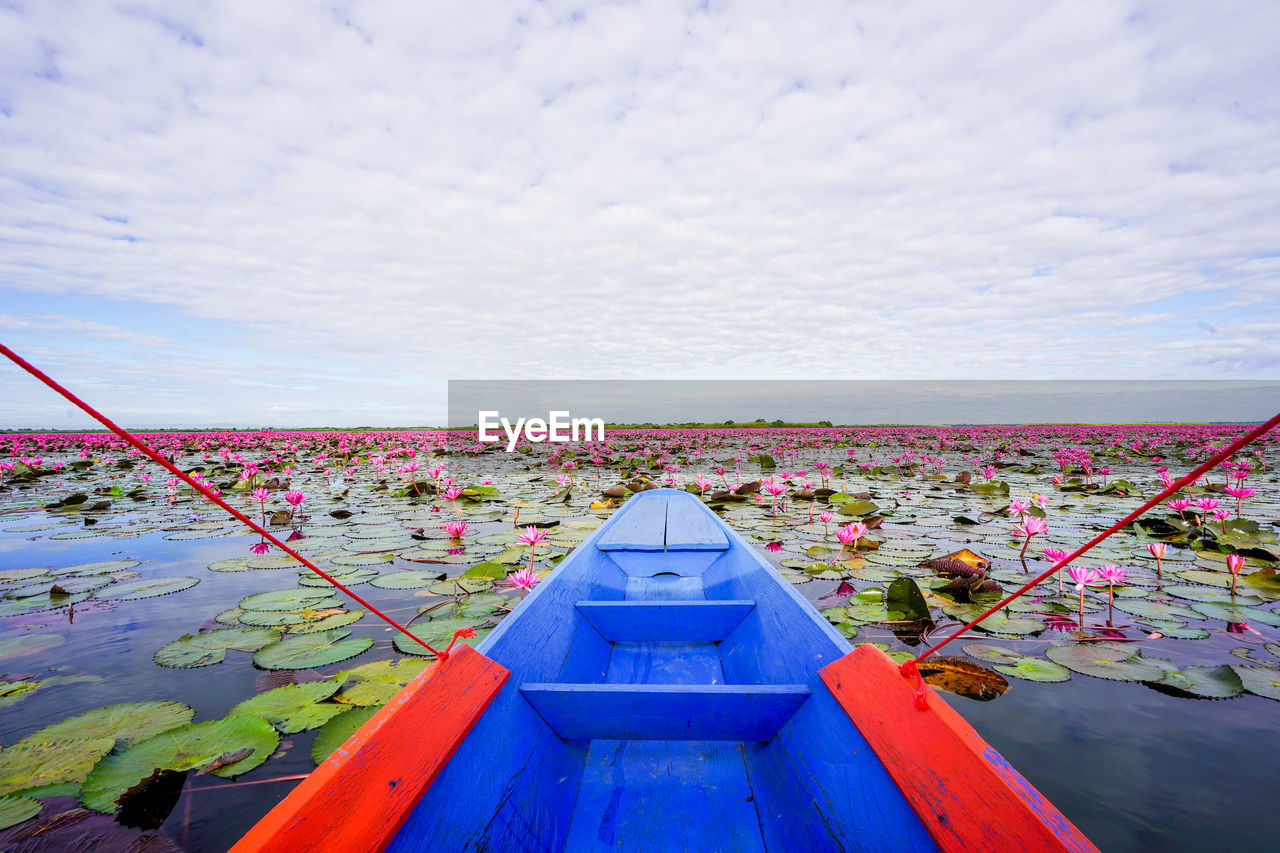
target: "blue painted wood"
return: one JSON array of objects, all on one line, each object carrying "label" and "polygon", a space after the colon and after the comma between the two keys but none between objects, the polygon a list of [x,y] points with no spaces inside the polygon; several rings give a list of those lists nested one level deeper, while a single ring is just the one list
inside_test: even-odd
[{"label": "blue painted wood", "polygon": [[697,551],[722,551],[728,549],[729,543],[724,531],[724,524],[719,519],[704,512],[700,500],[687,493],[683,496],[672,496],[667,506],[665,545],[668,551],[690,550]]},{"label": "blue painted wood", "polygon": [[690,600],[704,598],[702,577],[698,576],[682,576],[670,574],[658,574],[645,577],[628,577],[625,590],[625,598],[629,600]]},{"label": "blue painted wood", "polygon": [[759,805],[745,771],[740,744],[722,741],[631,741],[595,740],[591,745],[566,849],[573,851],[630,851],[660,853],[667,851],[715,851],[719,853],[805,850],[797,845],[767,846],[762,839],[757,812]]},{"label": "blue painted wood", "polygon": [[614,644],[605,683],[616,684],[674,684],[711,685],[726,683],[716,645],[711,643],[641,642],[618,642]]},{"label": "blue painted wood", "polygon": [[[647,544],[653,546],[654,508],[662,506],[664,542],[671,505],[720,523],[700,502],[683,493],[652,491],[633,496],[486,638],[480,649],[513,673],[388,850],[813,850],[920,851],[937,849],[897,788],[817,675],[818,667],[846,653],[850,646],[736,534],[726,528],[727,551],[600,551],[600,542],[642,545],[638,531],[649,530]],[[665,641],[611,642],[575,608],[579,601],[625,600],[653,603],[676,600],[754,600],[756,604],[719,644]],[[556,708],[568,718],[596,720],[611,702],[623,731],[566,730],[562,739],[519,690],[522,683],[565,695],[564,687],[583,687],[599,700],[596,711],[584,707],[582,690]],[[747,727],[725,706],[708,713],[707,692],[721,691],[710,703],[748,694],[765,695],[771,685],[797,702],[788,719],[771,726],[774,734],[723,730],[729,726]],[[669,738],[707,735],[687,729],[671,735],[681,718],[722,729],[709,734],[749,740],[631,740],[634,735]],[[659,708],[673,696],[697,707]],[[812,691],[805,700],[796,684]],[[628,710],[624,699],[640,699]]]},{"label": "blue painted wood", "polygon": [[595,546],[602,551],[660,551],[664,550],[667,496],[656,492],[643,493],[644,499],[638,501],[639,495],[633,496],[626,506],[626,512],[621,511],[612,518],[607,530],[603,527]]},{"label": "blue painted wood", "polygon": [[559,736],[567,740],[611,739],[764,741],[772,738],[811,694],[808,685],[582,684],[521,683],[520,692]]},{"label": "blue painted wood", "polygon": [[754,606],[754,601],[716,601],[697,600],[649,602],[629,601],[578,601],[577,608],[605,639],[612,641],[679,641],[693,643],[711,643],[720,641],[737,626]]},{"label": "blue painted wood", "polygon": [[684,576],[697,576],[702,574],[725,552],[717,551],[667,551],[659,553],[615,550],[608,553],[614,562],[629,576],[647,577],[659,573],[666,573]]}]

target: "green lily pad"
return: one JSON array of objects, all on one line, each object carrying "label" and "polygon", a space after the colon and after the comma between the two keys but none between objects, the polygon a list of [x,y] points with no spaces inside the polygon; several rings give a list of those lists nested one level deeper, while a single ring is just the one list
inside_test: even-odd
[{"label": "green lily pad", "polygon": [[393,572],[381,575],[372,581],[371,585],[378,588],[393,590],[426,588],[443,577],[444,573],[439,571],[425,570],[412,570],[406,571]]},{"label": "green lily pad", "polygon": [[42,808],[40,801],[27,797],[3,796],[0,800],[0,831],[21,823],[39,814]]},{"label": "green lily pad", "polygon": [[188,725],[159,734],[131,746],[120,753],[107,755],[95,765],[83,784],[82,800],[87,807],[103,813],[115,811],[120,796],[152,776],[158,770],[184,771],[213,765],[246,749],[251,750],[247,756],[212,770],[215,775],[226,777],[236,776],[258,766],[274,753],[279,743],[278,733],[268,722],[256,716],[234,716],[223,719]]},{"label": "green lily pad", "polygon": [[486,590],[493,586],[493,582],[487,579],[465,578],[454,578],[435,582],[428,587],[429,591],[436,595],[447,596],[458,595],[464,593],[474,593]]},{"label": "green lily pad", "polygon": [[111,561],[103,561],[79,564],[55,570],[57,575],[70,575],[111,574],[136,568],[142,562],[135,560],[115,560]]},{"label": "green lily pad", "polygon": [[365,610],[355,610],[331,614],[315,620],[306,620],[301,623],[286,626],[287,633],[294,634],[313,633],[346,627],[359,621],[365,616]]},{"label": "green lily pad", "polygon": [[252,594],[240,600],[239,606],[247,610],[263,612],[276,611],[290,611],[313,608],[318,600],[328,598],[332,593],[332,587],[324,588],[308,588],[297,587]]},{"label": "green lily pad", "polygon": [[1242,680],[1230,665],[1210,666],[1189,666],[1177,671],[1170,663],[1163,677],[1153,682],[1200,698],[1230,698],[1243,692]]},{"label": "green lily pad", "polygon": [[96,597],[117,600],[132,600],[149,598],[179,592],[194,586],[200,582],[198,578],[181,576],[156,578],[141,578],[114,584],[104,588]]},{"label": "green lily pad", "polygon": [[280,639],[280,632],[266,627],[245,627],[219,629],[202,634],[186,635],[162,647],[154,654],[153,659],[158,665],[174,668],[188,668],[212,665],[223,662],[228,649],[250,652],[256,652],[264,646]]},{"label": "green lily pad", "polygon": [[53,676],[45,679],[27,678],[22,678],[11,680],[0,679],[0,708],[8,707],[25,699],[37,691],[44,688],[59,685],[86,682],[94,682],[103,680],[98,676],[80,675],[78,676]]},{"label": "green lily pad", "polygon": [[1163,677],[1165,669],[1142,660],[1138,648],[1111,643],[1089,643],[1048,647],[1046,654],[1049,659],[1075,672],[1107,679],[1125,681],[1157,681]]},{"label": "green lily pad", "polygon": [[345,742],[362,726],[380,710],[380,706],[368,706],[366,707],[351,707],[327,721],[317,732],[311,748],[311,757],[318,764],[323,763],[331,753]]},{"label": "green lily pad", "polygon": [[48,726],[24,738],[14,745],[50,743],[58,741],[107,738],[127,744],[146,739],[167,730],[189,724],[195,712],[185,704],[169,701],[149,701],[118,704],[92,710]]},{"label": "green lily pad", "polygon": [[478,593],[441,604],[431,609],[431,616],[435,619],[452,618],[475,619],[493,614],[502,610],[507,606],[507,600],[500,595],[489,593]]},{"label": "green lily pad", "polygon": [[0,640],[0,660],[25,656],[61,646],[66,642],[65,637],[59,634],[34,632]]},{"label": "green lily pad", "polygon": [[1275,700],[1280,700],[1280,670],[1267,667],[1231,664],[1230,667],[1239,678],[1244,690],[1255,695]]},{"label": "green lily pad", "polygon": [[[458,618],[433,620],[424,624],[417,624],[410,627],[411,633],[439,651],[445,650],[452,640],[455,631],[466,628],[474,628],[479,624],[479,620]],[[393,640],[395,648],[406,655],[430,656],[430,652],[398,631]],[[475,637],[470,639],[461,638],[457,642],[476,646],[487,632],[477,630]]]},{"label": "green lily pad", "polygon": [[48,743],[30,742],[15,744],[0,751],[0,796],[58,783],[83,781],[98,760],[113,748],[115,741],[111,736],[70,740],[61,740]]},{"label": "green lily pad", "polygon": [[335,704],[319,704],[334,694],[342,684],[338,679],[286,685],[270,690],[237,704],[228,711],[228,716],[246,715],[263,717],[285,735],[318,727],[348,709],[344,706]]},{"label": "green lily pad", "polygon": [[1025,656],[1008,647],[980,642],[974,642],[963,645],[963,652],[984,662],[1013,665]]},{"label": "green lily pad", "polygon": [[405,685],[429,666],[429,662],[420,658],[400,658],[392,660],[379,661],[357,667],[339,674],[345,677],[342,688],[334,699],[345,704],[363,706],[379,706],[391,700]]},{"label": "green lily pad", "polygon": [[1071,679],[1070,670],[1059,664],[1037,657],[1023,657],[1012,664],[996,664],[993,668],[1002,674],[1027,680],[1041,682],[1062,682]]},{"label": "green lily pad", "polygon": [[254,665],[264,669],[304,669],[338,662],[360,654],[373,645],[373,639],[366,637],[346,638],[352,632],[342,629],[306,634],[292,635],[263,648],[254,655]]}]

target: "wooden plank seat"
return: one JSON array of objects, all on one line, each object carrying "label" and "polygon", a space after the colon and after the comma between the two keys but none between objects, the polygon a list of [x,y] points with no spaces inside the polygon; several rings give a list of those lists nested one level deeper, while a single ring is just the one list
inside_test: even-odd
[{"label": "wooden plank seat", "polygon": [[808,685],[569,684],[565,683],[521,683],[520,692],[560,738],[566,740],[704,740],[762,742],[770,740],[812,694]]},{"label": "wooden plank seat", "polygon": [[579,601],[575,607],[605,639],[611,642],[671,641],[693,643],[713,643],[721,641],[737,626],[756,605],[752,600],[671,600],[649,601],[619,600],[615,601]]}]

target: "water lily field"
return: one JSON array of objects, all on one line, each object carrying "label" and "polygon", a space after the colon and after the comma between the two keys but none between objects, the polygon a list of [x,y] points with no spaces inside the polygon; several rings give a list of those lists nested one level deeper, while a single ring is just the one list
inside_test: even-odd
[{"label": "water lily field", "polygon": [[[142,437],[170,460],[436,648],[467,628],[476,644],[631,494],[666,486],[697,493],[854,643],[876,643],[902,660],[938,641],[1135,508],[1249,428],[1239,425],[610,430],[604,443],[522,444],[511,454],[464,431],[155,433]],[[112,434],[0,435],[0,848],[27,851],[69,849],[223,851],[431,660],[423,647],[397,632]],[[1269,794],[1280,705],[1280,437],[1274,431],[1006,607],[920,668],[949,703],[1104,850],[1267,849],[1280,828]]]}]

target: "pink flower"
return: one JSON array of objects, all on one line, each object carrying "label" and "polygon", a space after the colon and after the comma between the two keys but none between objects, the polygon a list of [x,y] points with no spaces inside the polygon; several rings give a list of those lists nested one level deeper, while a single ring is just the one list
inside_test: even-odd
[{"label": "pink flower", "polygon": [[1158,560],[1162,559],[1166,550],[1166,544],[1162,542],[1155,542],[1147,544],[1146,549]]},{"label": "pink flower", "polygon": [[765,547],[766,550],[772,552],[777,552],[782,550],[782,546],[780,541],[774,541],[766,544]]},{"label": "pink flower", "polygon": [[1047,531],[1047,522],[1035,516],[1027,516],[1022,519],[1021,524],[1015,526],[1013,530],[1016,535],[1023,536],[1029,538]]},{"label": "pink flower", "polygon": [[517,540],[526,545],[533,546],[545,539],[547,535],[545,531],[533,525],[529,525],[525,529],[524,533],[517,534]]},{"label": "pink flower", "polygon": [[529,590],[540,581],[535,572],[528,568],[523,568],[508,575],[507,581],[514,586],[525,590]]},{"label": "pink flower", "polygon": [[251,493],[252,498],[261,502],[265,502],[270,496],[269,490],[265,488],[260,487],[253,490]]},{"label": "pink flower", "polygon": [[1119,583],[1123,583],[1127,577],[1127,571],[1124,569],[1111,564],[1100,567],[1097,571],[1101,579],[1106,581],[1112,585]]},{"label": "pink flower", "polygon": [[1042,549],[1043,554],[1050,559],[1054,564],[1059,563],[1066,559],[1069,555],[1067,551],[1051,547]]},{"label": "pink flower", "polygon": [[1097,570],[1079,567],[1069,567],[1068,572],[1071,578],[1077,585],[1077,591],[1083,592],[1087,584],[1096,582],[1099,578]]},{"label": "pink flower", "polygon": [[819,519],[825,523],[829,523],[832,519],[834,517],[834,513],[831,511],[825,511],[819,514]]},{"label": "pink flower", "polygon": [[285,500],[291,505],[296,508],[303,504],[307,499],[305,494],[299,491],[290,491],[285,494]]},{"label": "pink flower", "polygon": [[443,492],[443,497],[447,500],[454,501],[463,494],[463,489],[456,487],[451,487]]},{"label": "pink flower", "polygon": [[854,544],[867,533],[866,525],[860,522],[854,522],[838,528],[836,536],[840,542],[844,545]]},{"label": "pink flower", "polygon": [[259,555],[268,553],[269,547],[268,543],[260,542],[251,546],[251,551],[255,554]]},{"label": "pink flower", "polygon": [[1031,508],[1030,504],[1019,499],[1011,500],[1007,510],[1010,515],[1016,514],[1021,515],[1025,515]]},{"label": "pink flower", "polygon": [[454,539],[458,539],[462,538],[467,527],[466,521],[450,521],[443,525],[443,528],[450,537]]},{"label": "pink flower", "polygon": [[997,469],[991,465],[985,465],[980,470],[985,479],[990,480],[995,476]]},{"label": "pink flower", "polygon": [[1234,595],[1236,590],[1236,584],[1239,573],[1243,567],[1244,559],[1241,555],[1236,554],[1232,554],[1227,557],[1227,566],[1232,574],[1231,594]]}]

